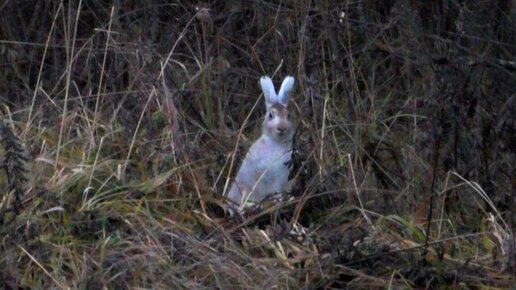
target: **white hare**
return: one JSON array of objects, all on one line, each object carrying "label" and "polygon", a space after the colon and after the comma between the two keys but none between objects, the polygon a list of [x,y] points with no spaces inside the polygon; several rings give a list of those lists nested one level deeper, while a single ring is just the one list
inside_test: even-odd
[{"label": "white hare", "polygon": [[277,94],[272,81],[268,76],[263,76],[260,81],[262,90],[264,94],[266,107],[266,113],[263,123],[263,132],[259,139],[254,142],[246,155],[227,196],[233,209],[239,207],[238,211],[242,210],[248,201],[253,202],[260,202],[270,194],[281,192],[285,191],[288,182],[288,178],[290,171],[288,164],[291,160],[292,152],[292,143],[293,131],[292,126],[289,120],[289,114],[287,107],[291,92],[294,85],[294,78],[288,75],[283,81],[279,91]]}]

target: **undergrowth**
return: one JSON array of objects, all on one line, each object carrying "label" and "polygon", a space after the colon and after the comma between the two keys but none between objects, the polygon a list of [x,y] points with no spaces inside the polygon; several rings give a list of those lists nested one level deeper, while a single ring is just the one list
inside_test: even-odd
[{"label": "undergrowth", "polygon": [[[516,204],[514,103],[516,96],[514,3],[505,1],[284,1],[191,2],[187,1],[113,1],[113,6],[95,1],[8,1],[0,7],[0,185],[0,288],[7,289],[511,289],[516,271],[515,244]],[[269,201],[248,210],[244,217],[230,217],[224,210],[223,196],[247,148],[259,133],[264,107],[258,84],[259,76],[268,74],[277,82],[289,73],[297,79],[292,105],[296,128],[292,189],[280,204]]]}]

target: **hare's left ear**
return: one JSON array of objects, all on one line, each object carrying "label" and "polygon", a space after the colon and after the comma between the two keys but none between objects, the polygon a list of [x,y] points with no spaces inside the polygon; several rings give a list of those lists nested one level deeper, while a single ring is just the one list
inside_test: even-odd
[{"label": "hare's left ear", "polygon": [[272,80],[267,76],[262,76],[260,80],[262,90],[264,94],[265,99],[267,108],[271,107],[272,105],[278,101],[277,95]]},{"label": "hare's left ear", "polygon": [[287,76],[283,81],[278,94],[277,97],[278,102],[279,102],[285,106],[287,106],[290,96],[291,91],[293,90],[294,84],[294,78],[291,76]]}]

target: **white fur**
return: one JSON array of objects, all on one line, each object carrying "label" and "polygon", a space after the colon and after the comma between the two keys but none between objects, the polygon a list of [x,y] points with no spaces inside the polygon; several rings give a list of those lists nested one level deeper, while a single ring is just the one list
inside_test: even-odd
[{"label": "white fur", "polygon": [[272,80],[267,76],[262,76],[260,80],[262,90],[264,94],[265,99],[267,108],[269,108],[274,103],[277,101],[277,96]]},{"label": "white fur", "polygon": [[[290,168],[286,165],[291,159],[292,143],[292,139],[293,130],[287,116],[286,108],[294,83],[294,78],[289,76],[283,81],[279,94],[276,95],[275,89],[271,79],[268,77],[262,77],[260,81],[265,98],[267,111],[263,124],[263,132],[259,139],[253,143],[245,157],[227,196],[233,208],[238,207],[240,212],[248,201],[253,202],[259,202],[266,198],[269,194],[285,191],[288,183],[288,177],[290,173]],[[281,106],[271,107],[278,102]],[[280,127],[285,130],[280,133]]]},{"label": "white fur", "polygon": [[294,78],[290,76],[287,76],[283,81],[277,96],[278,101],[282,103],[285,107],[288,103],[289,97],[294,85]]}]

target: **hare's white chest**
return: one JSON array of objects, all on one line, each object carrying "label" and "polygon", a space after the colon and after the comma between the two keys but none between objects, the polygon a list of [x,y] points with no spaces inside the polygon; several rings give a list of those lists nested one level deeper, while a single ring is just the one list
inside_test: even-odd
[{"label": "hare's white chest", "polygon": [[290,172],[288,163],[291,159],[291,145],[289,142],[285,143],[278,143],[263,134],[251,147],[244,160],[236,177],[236,183],[240,189],[244,199],[250,194],[249,200],[257,202],[262,200],[272,193],[281,192],[285,190],[288,182],[288,177]]}]

